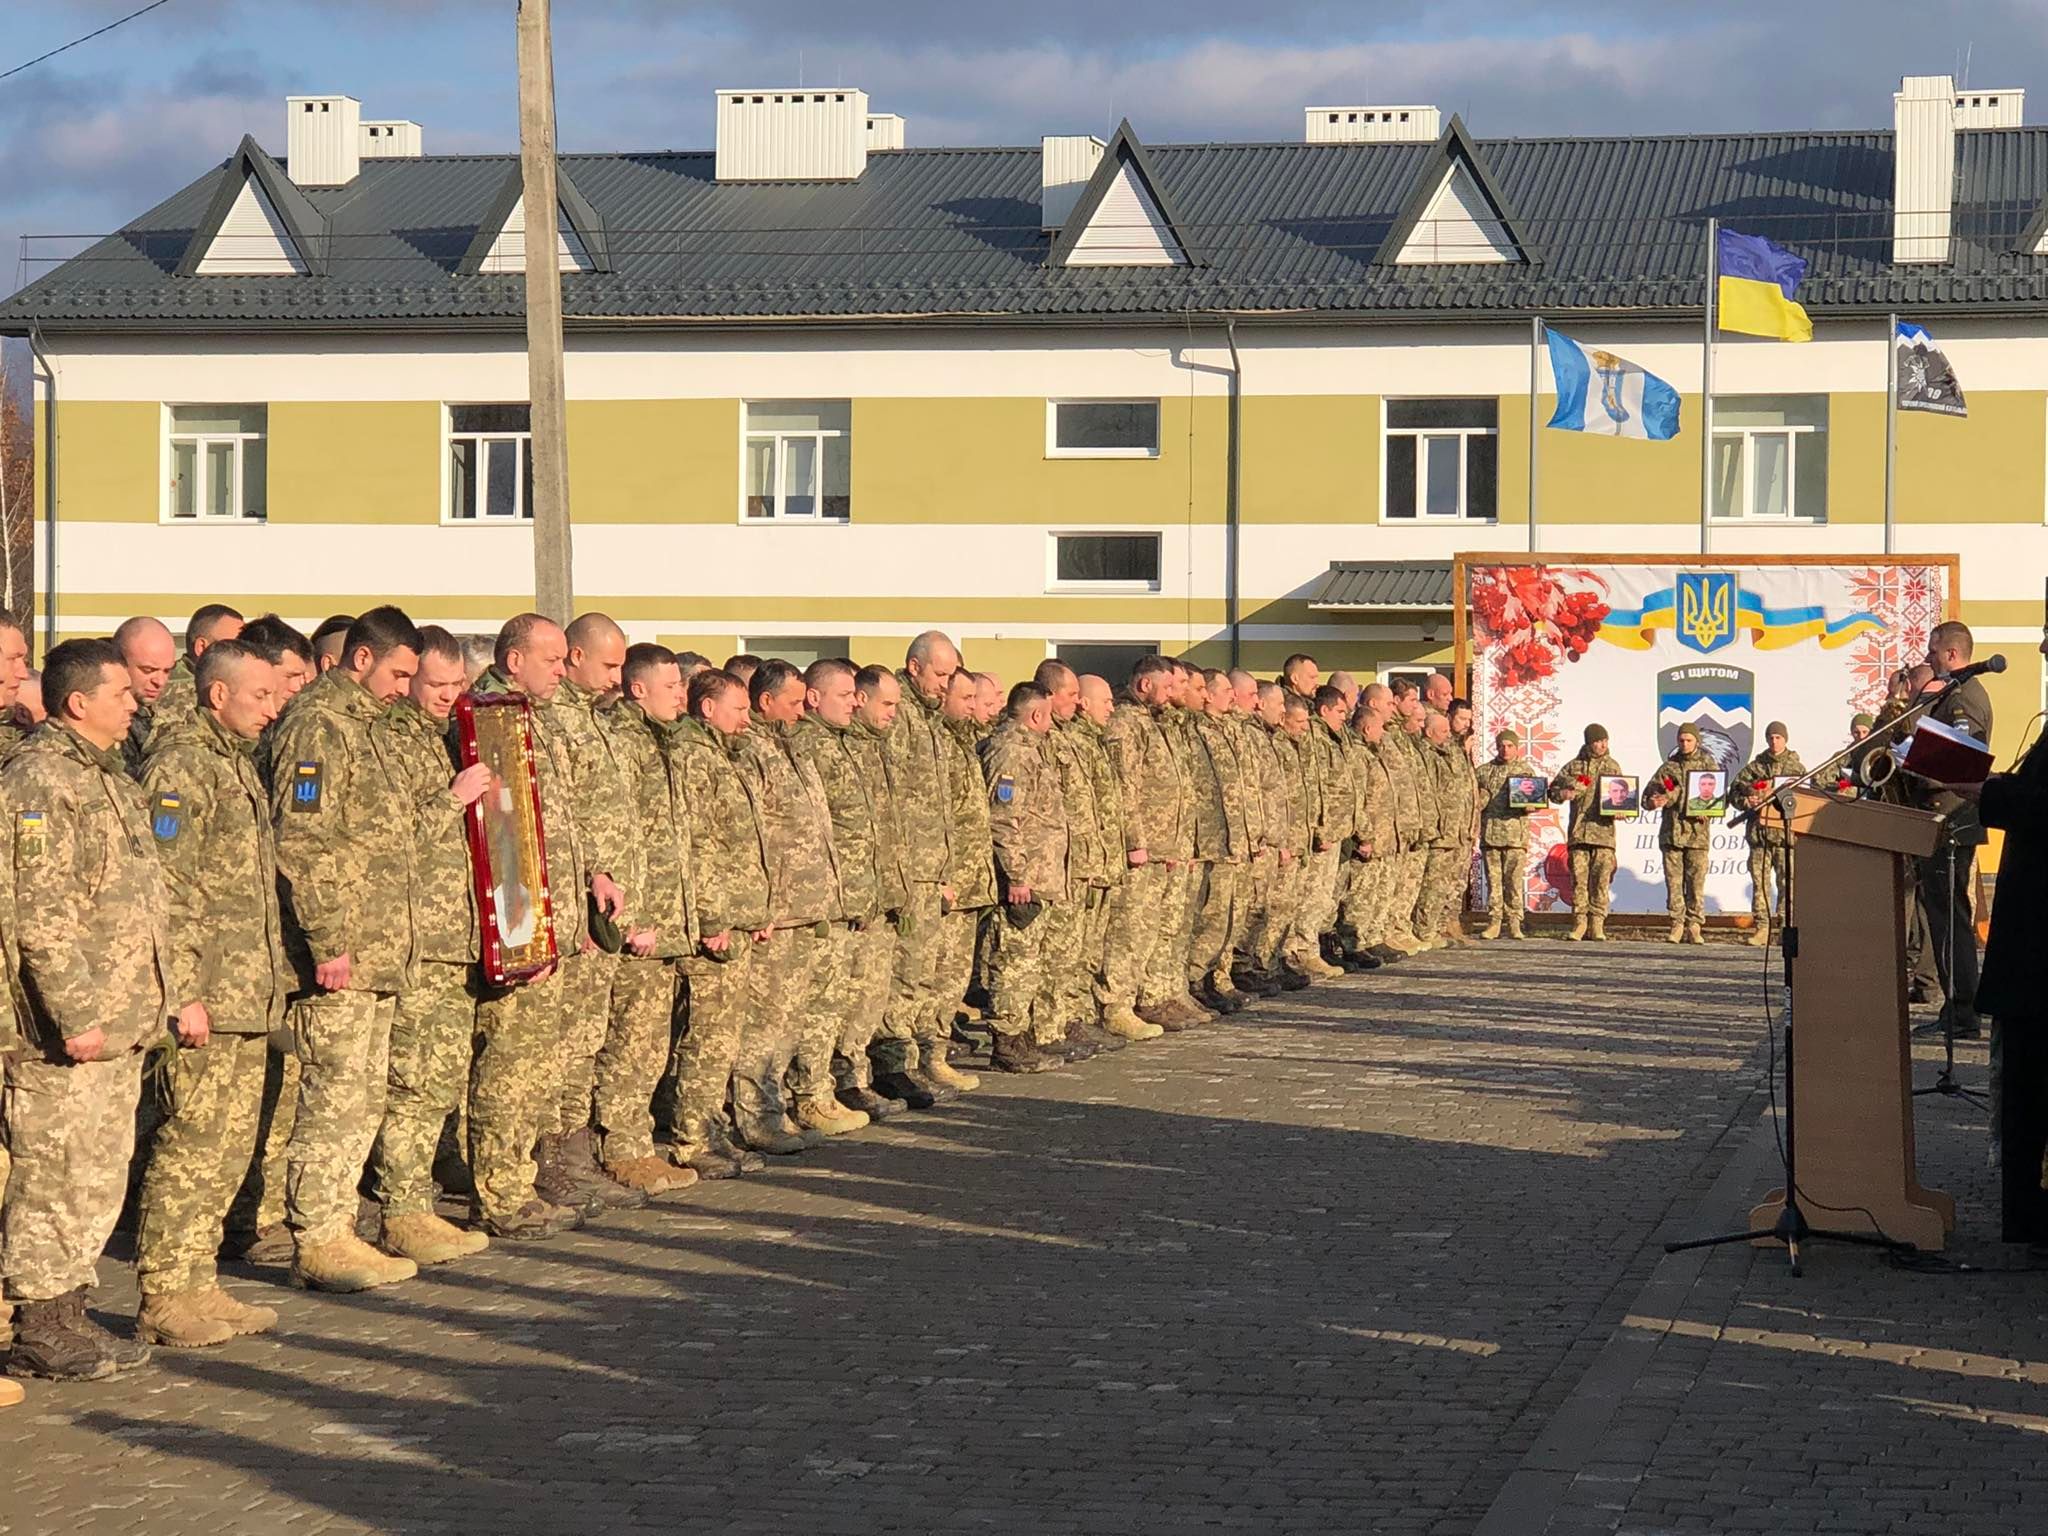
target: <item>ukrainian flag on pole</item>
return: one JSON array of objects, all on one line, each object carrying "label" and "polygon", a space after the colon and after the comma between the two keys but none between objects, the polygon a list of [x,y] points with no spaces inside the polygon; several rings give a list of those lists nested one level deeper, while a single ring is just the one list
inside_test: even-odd
[{"label": "ukrainian flag on pole", "polygon": [[1718,328],[1788,341],[1812,341],[1811,319],[1793,296],[1807,272],[1807,262],[1762,237],[1742,234],[1724,228],[1717,231],[1716,247]]}]

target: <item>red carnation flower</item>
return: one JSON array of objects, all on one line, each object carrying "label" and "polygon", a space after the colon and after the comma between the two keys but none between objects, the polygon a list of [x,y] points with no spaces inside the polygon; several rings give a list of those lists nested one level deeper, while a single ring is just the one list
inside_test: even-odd
[{"label": "red carnation flower", "polygon": [[1763,779],[1758,779],[1752,786],[1755,791],[1760,793],[1768,789],[1770,781]]}]

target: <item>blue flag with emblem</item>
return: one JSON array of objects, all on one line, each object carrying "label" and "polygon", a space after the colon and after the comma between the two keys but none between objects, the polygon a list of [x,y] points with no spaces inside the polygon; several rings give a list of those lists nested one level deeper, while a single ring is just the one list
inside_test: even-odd
[{"label": "blue flag with emblem", "polygon": [[1548,424],[1553,429],[1664,442],[1679,434],[1679,394],[1667,381],[1610,352],[1588,347],[1557,330],[1544,327],[1557,393],[1557,406]]}]

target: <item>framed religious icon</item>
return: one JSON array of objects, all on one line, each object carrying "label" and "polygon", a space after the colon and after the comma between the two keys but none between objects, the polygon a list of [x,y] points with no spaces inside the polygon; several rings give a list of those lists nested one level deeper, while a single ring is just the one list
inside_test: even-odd
[{"label": "framed religious icon", "polygon": [[1686,776],[1686,797],[1684,815],[1695,818],[1715,818],[1726,813],[1728,802],[1727,775],[1717,770],[1690,770]]},{"label": "framed religious icon", "polygon": [[1510,810],[1542,810],[1548,807],[1547,780],[1539,775],[1510,775],[1506,782],[1508,806]]},{"label": "framed religious icon", "polygon": [[1595,800],[1595,808],[1598,814],[1611,817],[1632,817],[1640,812],[1640,794],[1639,781],[1635,776],[1619,774],[1603,774],[1598,776]]},{"label": "framed religious icon", "polygon": [[542,973],[557,960],[530,702],[520,695],[463,695],[454,710],[463,767],[484,763],[492,769],[492,784],[467,810],[467,830],[481,931],[484,975],[495,986],[526,981]]}]

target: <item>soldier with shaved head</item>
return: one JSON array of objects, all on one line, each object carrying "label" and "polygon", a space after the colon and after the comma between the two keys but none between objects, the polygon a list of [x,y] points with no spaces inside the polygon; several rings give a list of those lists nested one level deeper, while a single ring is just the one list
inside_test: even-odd
[{"label": "soldier with shaved head", "polygon": [[168,627],[154,617],[139,614],[124,621],[115,631],[112,640],[118,649],[138,706],[123,743],[123,754],[129,773],[139,780],[142,773],[156,705],[179,658],[176,643]]}]

